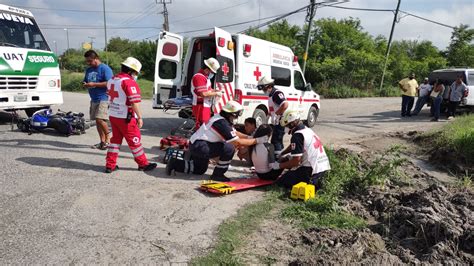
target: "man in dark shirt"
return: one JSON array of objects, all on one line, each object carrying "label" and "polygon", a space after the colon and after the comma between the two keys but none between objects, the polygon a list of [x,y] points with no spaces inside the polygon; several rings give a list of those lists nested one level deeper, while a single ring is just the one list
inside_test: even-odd
[{"label": "man in dark shirt", "polygon": [[275,148],[275,154],[276,158],[279,158],[280,154],[284,147],[283,145],[284,129],[280,124],[280,119],[283,113],[287,110],[289,105],[287,100],[283,92],[279,90],[274,87],[274,81],[271,77],[263,76],[258,82],[257,88],[265,93],[268,97],[268,101],[269,113],[271,117],[271,123],[273,126],[273,132],[272,136],[271,141]]}]

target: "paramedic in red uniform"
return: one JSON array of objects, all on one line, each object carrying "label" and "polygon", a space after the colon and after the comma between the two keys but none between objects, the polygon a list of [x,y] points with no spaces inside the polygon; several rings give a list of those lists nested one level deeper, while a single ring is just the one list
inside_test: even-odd
[{"label": "paramedic in red uniform", "polygon": [[220,67],[219,63],[216,59],[211,57],[211,58],[204,60],[205,67],[199,70],[192,78],[191,91],[193,96],[192,111],[196,121],[196,125],[195,129],[198,130],[202,123],[207,123],[211,116],[211,109],[213,97],[221,97],[222,93],[218,91],[212,89],[211,79]]},{"label": "paramedic in red uniform", "polygon": [[265,93],[268,97],[268,103],[269,111],[271,118],[271,123],[273,126],[273,131],[272,135],[271,142],[274,146],[275,150],[275,157],[278,159],[284,147],[283,143],[283,139],[285,131],[284,128],[280,124],[280,119],[283,114],[288,108],[289,105],[284,93],[274,87],[274,81],[271,77],[263,76],[258,82],[257,88]]},{"label": "paramedic in red uniform", "polygon": [[157,167],[157,163],[149,163],[146,157],[141,141],[141,136],[140,129],[143,125],[142,117],[139,105],[141,101],[140,89],[136,81],[139,72],[142,66],[138,60],[132,57],[129,57],[121,63],[121,72],[117,75],[107,82],[107,91],[109,98],[109,117],[112,129],[112,137],[109,144],[106,159],[106,173],[110,173],[118,169],[117,163],[117,159],[123,138],[126,140],[140,171],[150,171]]}]

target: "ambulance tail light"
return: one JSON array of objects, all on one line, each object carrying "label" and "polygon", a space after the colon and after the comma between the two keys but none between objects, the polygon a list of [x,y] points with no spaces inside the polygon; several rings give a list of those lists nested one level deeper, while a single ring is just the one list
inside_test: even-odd
[{"label": "ambulance tail light", "polygon": [[249,44],[245,44],[244,47],[244,56],[248,56],[246,57],[250,56],[251,52],[251,45]]},{"label": "ambulance tail light", "polygon": [[234,100],[240,104],[242,104],[242,90],[238,89],[235,89]]},{"label": "ambulance tail light", "polygon": [[57,82],[57,86],[60,90],[61,88],[61,79],[58,79]]},{"label": "ambulance tail light", "polygon": [[295,56],[293,58],[293,66],[296,66],[298,63],[298,58],[299,57]]}]

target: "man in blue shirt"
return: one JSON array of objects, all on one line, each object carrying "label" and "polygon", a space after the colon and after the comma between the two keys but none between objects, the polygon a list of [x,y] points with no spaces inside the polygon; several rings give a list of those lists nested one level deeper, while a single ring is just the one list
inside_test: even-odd
[{"label": "man in blue shirt", "polygon": [[92,147],[103,150],[107,149],[109,141],[109,130],[107,122],[108,120],[108,104],[107,85],[107,81],[113,77],[113,73],[111,69],[108,65],[101,63],[100,59],[97,53],[92,50],[88,50],[84,55],[87,65],[89,66],[86,70],[83,82],[83,86],[87,88],[91,99],[90,104],[90,119],[95,120],[98,133],[100,138],[100,142]]}]

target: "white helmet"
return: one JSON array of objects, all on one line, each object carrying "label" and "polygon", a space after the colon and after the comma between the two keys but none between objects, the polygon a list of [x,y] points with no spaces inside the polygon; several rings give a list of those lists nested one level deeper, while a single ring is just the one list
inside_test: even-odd
[{"label": "white helmet", "polygon": [[297,111],[289,110],[287,110],[283,115],[280,121],[280,125],[283,127],[285,127],[290,123],[292,122],[300,119],[299,115]]},{"label": "white helmet", "polygon": [[140,61],[133,57],[127,57],[121,64],[128,67],[133,70],[139,73],[142,67],[142,63],[141,65]]},{"label": "white helmet", "polygon": [[224,111],[228,113],[241,113],[243,109],[242,105],[235,101],[231,100],[226,103],[222,109]]},{"label": "white helmet", "polygon": [[260,90],[261,90],[267,85],[273,85],[274,83],[274,79],[271,79],[273,78],[266,76],[264,76],[258,80],[257,88]]},{"label": "white helmet", "polygon": [[216,73],[219,68],[220,68],[220,64],[219,63],[216,59],[211,57],[211,58],[204,60],[204,64],[214,73]]}]

